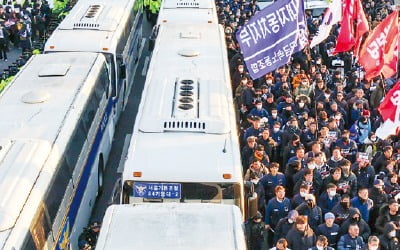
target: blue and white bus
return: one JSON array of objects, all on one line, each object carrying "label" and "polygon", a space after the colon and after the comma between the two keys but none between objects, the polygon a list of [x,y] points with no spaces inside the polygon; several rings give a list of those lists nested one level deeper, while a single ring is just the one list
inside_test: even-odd
[{"label": "blue and white bus", "polygon": [[32,57],[3,92],[0,98],[0,249],[76,249],[79,235],[87,224],[98,193],[102,190],[104,168],[110,153],[114,129],[111,120],[113,109],[112,84],[106,58],[102,53],[78,52],[69,52],[37,55]]},{"label": "blue and white bus", "polygon": [[63,52],[74,52],[74,51],[103,53],[107,60],[109,67],[112,72],[111,77],[113,84],[114,113],[113,122],[116,123],[120,115],[126,104],[133,82],[134,76],[144,42],[142,42],[143,0],[79,0],[67,17],[62,21],[58,27],[52,34],[46,43],[44,53]]}]

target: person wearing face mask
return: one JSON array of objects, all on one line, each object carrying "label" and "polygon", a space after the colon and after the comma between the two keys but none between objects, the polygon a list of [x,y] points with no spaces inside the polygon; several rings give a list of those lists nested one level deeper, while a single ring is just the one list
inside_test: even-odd
[{"label": "person wearing face mask", "polygon": [[[280,155],[282,160],[282,166],[286,166],[287,162],[288,164],[288,159],[296,155],[296,149],[302,147],[304,150],[304,146],[301,144],[299,135],[295,134],[291,134],[291,139],[285,141],[283,138],[281,143],[284,148],[282,154]],[[283,133],[283,137],[286,138],[289,136],[288,133]],[[302,162],[302,167],[304,167],[304,162]],[[290,143],[287,142],[291,141],[290,142]]]},{"label": "person wearing face mask", "polygon": [[275,229],[274,239],[274,243],[275,245],[277,241],[282,238],[286,238],[287,234],[292,227],[293,227],[297,217],[298,217],[299,213],[295,210],[291,210],[288,215],[288,216],[281,219],[279,221]]},{"label": "person wearing face mask", "polygon": [[340,229],[339,225],[338,225],[334,223],[335,217],[333,213],[327,212],[324,217],[325,221],[325,223],[319,225],[316,232],[317,235],[322,235],[326,237],[329,243],[328,242],[329,247],[336,248],[337,243],[339,239],[340,234],[339,233]]},{"label": "person wearing face mask", "polygon": [[324,214],[331,211],[335,205],[337,205],[340,201],[340,196],[336,191],[337,187],[335,184],[331,183],[330,182],[327,186],[326,191],[323,192],[320,196],[318,200],[318,204],[320,208],[321,207],[323,214]]},{"label": "person wearing face mask", "polygon": [[302,95],[309,96],[311,92],[311,88],[309,83],[309,79],[305,76],[302,76],[301,78],[300,85],[296,88],[294,92],[294,96],[297,96],[295,97]]},{"label": "person wearing face mask", "polygon": [[299,193],[296,193],[291,200],[291,205],[294,209],[295,208],[306,201],[305,199],[306,197],[309,193],[309,189],[310,189],[308,185],[307,184],[303,184],[300,186],[300,190]]},{"label": "person wearing face mask", "polygon": [[356,209],[352,207],[350,207],[350,196],[347,194],[345,194],[341,196],[341,198],[340,202],[333,207],[331,212],[335,215],[335,223],[339,225],[341,225],[350,215],[355,213]]},{"label": "person wearing face mask", "polygon": [[245,223],[245,229],[247,242],[248,250],[257,250],[268,249],[267,244],[268,246],[267,237],[267,232],[265,229],[265,225],[263,221],[262,220],[262,215],[261,213],[257,211],[257,213],[250,219]]},{"label": "person wearing face mask", "polygon": [[268,121],[270,128],[273,128],[275,122],[279,122],[281,125],[283,120],[282,119],[279,115],[277,110],[276,107],[275,107],[271,109],[271,113],[269,114],[272,114],[268,117]]},{"label": "person wearing face mask", "polygon": [[317,207],[315,196],[311,194],[309,194],[305,196],[306,201],[297,207],[296,208],[297,212],[298,211],[299,215],[302,215],[307,216],[309,226],[313,229],[314,233],[317,229],[318,225],[322,224],[323,222],[322,212],[320,207],[318,205]]},{"label": "person wearing face mask", "polygon": [[312,250],[334,250],[334,248],[330,246],[329,245],[328,239],[327,237],[323,235],[319,235],[317,238],[317,241],[315,246],[309,249]]},{"label": "person wearing face mask", "polygon": [[266,109],[263,108],[263,105],[261,100],[257,100],[255,103],[255,107],[251,110],[250,111],[250,115],[256,116],[262,118],[267,118],[269,115]]},{"label": "person wearing face mask", "polygon": [[[310,158],[305,158],[306,163],[302,169],[292,177],[296,184],[300,179],[304,178],[305,175],[310,169],[313,176],[313,188],[312,193],[316,195],[317,195],[321,192],[320,188],[322,187],[322,177],[319,171],[316,167],[316,163],[314,158],[312,157],[308,157]],[[290,159],[289,162],[291,162]]]},{"label": "person wearing face mask", "polygon": [[[301,138],[301,142],[309,149],[311,148],[311,150],[314,143],[318,143],[317,141],[318,137],[317,124],[316,122],[312,122],[308,125],[307,129],[302,132],[300,138]],[[307,155],[309,156],[309,151]],[[311,152],[314,153],[318,153],[316,152]]]},{"label": "person wearing face mask", "polygon": [[[358,191],[358,195],[351,200],[351,206],[355,208],[359,209],[361,215],[364,220],[368,223],[370,218],[370,214],[374,205],[374,204],[373,200],[369,198],[369,190],[366,188],[360,188]],[[380,185],[380,181],[383,181],[378,179],[374,184],[377,183],[377,185]]]},{"label": "person wearing face mask", "polygon": [[364,242],[362,237],[359,236],[360,232],[359,227],[355,222],[348,227],[348,232],[340,237],[338,244],[337,250],[353,250],[364,249],[365,245],[365,242]]},{"label": "person wearing face mask", "polygon": [[395,235],[397,235],[397,229],[396,225],[392,222],[389,222],[385,225],[383,234],[379,236],[379,238],[381,250],[396,250],[400,249],[400,245],[399,238]]}]

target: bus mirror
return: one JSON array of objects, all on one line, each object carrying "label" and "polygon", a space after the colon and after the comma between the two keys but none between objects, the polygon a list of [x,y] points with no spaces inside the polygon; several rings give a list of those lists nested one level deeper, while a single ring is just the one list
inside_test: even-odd
[{"label": "bus mirror", "polygon": [[122,79],[126,78],[126,65],[123,63],[121,63],[119,67],[120,74],[120,78]]},{"label": "bus mirror", "polygon": [[149,38],[149,51],[152,51],[154,49],[155,41],[158,35],[159,25],[157,25],[153,27],[151,34]]},{"label": "bus mirror", "polygon": [[110,201],[110,205],[113,204],[120,204],[121,202],[121,178],[118,178],[113,188],[112,193],[111,199]]}]

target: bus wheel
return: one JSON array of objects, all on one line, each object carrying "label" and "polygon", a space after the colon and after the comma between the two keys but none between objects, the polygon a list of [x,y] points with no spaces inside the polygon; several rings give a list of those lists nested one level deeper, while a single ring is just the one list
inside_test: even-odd
[{"label": "bus wheel", "polygon": [[103,159],[100,155],[98,167],[98,189],[97,196],[100,196],[103,190],[104,176],[104,166]]}]

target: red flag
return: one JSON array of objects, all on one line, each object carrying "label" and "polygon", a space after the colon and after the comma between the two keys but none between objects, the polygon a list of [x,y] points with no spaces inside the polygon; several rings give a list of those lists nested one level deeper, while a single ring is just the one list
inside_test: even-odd
[{"label": "red flag", "polygon": [[[385,51],[384,58],[384,65],[382,69],[382,73],[385,78],[388,78],[394,75],[397,71],[398,56],[399,42],[400,38],[399,29],[395,30],[397,31],[389,31],[389,33],[393,32],[394,33],[398,32],[392,41],[388,40],[388,41],[392,43],[387,46],[388,51]],[[397,22],[396,25],[398,26]]]},{"label": "red flag", "polygon": [[354,0],[345,0],[344,5],[345,3],[343,10],[343,16],[337,41],[335,49],[334,54],[341,52],[349,51],[354,45],[355,44],[354,31],[353,25],[354,13]]},{"label": "red flag", "polygon": [[396,134],[397,129],[400,127],[400,107],[399,109],[400,101],[400,81],[395,84],[395,85],[387,94],[382,102],[378,108],[378,112],[379,111],[383,119],[384,123],[376,130],[376,134],[379,138],[384,139],[388,136],[392,134]]},{"label": "red flag", "polygon": [[[363,47],[360,52],[359,62],[364,68],[366,73],[365,78],[368,80],[380,74],[385,63],[384,56],[394,52],[390,49],[395,47],[391,46],[393,41],[397,36],[397,22],[397,11],[395,11],[391,14],[380,23],[366,39]],[[388,64],[391,59],[388,55],[387,62]]]},{"label": "red flag", "polygon": [[354,53],[358,58],[359,48],[364,34],[369,31],[369,24],[364,12],[363,7],[360,0],[356,0],[355,11],[355,13],[354,18],[356,22],[355,41],[354,49]]}]

